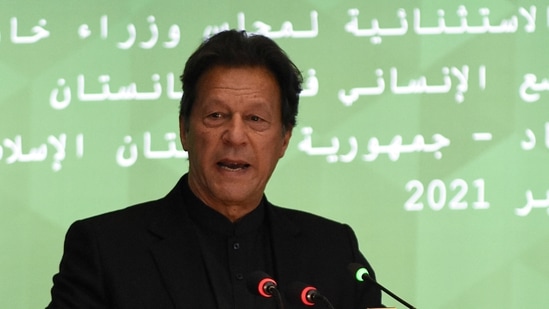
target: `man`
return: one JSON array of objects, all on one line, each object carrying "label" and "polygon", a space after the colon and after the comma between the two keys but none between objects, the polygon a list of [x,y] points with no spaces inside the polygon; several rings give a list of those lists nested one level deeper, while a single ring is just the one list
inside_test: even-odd
[{"label": "man", "polygon": [[277,302],[256,293],[248,286],[256,284],[249,274],[259,271],[268,274],[277,281],[287,308],[302,308],[299,298],[286,291],[295,282],[302,282],[315,286],[335,307],[340,309],[380,307],[381,295],[377,288],[363,283],[357,283],[347,269],[348,263],[359,262],[372,270],[358,249],[356,237],[349,227],[311,214],[273,206],[264,195],[265,187],[278,161],[286,151],[296,119],[302,78],[297,68],[274,42],[266,37],[234,31],[228,31],[217,34],[203,43],[187,61],[182,77],[183,89],[180,111],[180,136],[183,147],[189,153],[189,170],[166,197],[74,223],[68,231],[59,273],[55,275],[50,308],[277,308]]}]

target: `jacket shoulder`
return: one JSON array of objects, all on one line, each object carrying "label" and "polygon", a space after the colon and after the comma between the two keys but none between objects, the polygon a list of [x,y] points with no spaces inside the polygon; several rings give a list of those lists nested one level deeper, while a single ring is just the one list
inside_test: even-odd
[{"label": "jacket shoulder", "polygon": [[340,229],[343,227],[347,226],[346,224],[315,214],[306,211],[294,209],[287,208],[271,204],[272,210],[275,215],[285,217],[285,218],[302,227],[315,226],[322,226],[328,228]]}]

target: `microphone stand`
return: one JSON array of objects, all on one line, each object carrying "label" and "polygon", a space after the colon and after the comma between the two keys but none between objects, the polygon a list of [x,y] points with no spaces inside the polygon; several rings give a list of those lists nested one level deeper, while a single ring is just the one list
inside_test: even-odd
[{"label": "microphone stand", "polygon": [[416,308],[395,294],[380,284],[376,281],[372,279],[369,275],[365,274],[361,277],[364,279],[366,279],[371,283],[375,285],[381,289],[383,291],[398,301],[405,306],[410,309],[416,309]]}]

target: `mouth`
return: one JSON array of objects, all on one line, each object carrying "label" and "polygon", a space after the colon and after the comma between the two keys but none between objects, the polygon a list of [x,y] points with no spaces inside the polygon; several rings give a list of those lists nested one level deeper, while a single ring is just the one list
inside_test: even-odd
[{"label": "mouth", "polygon": [[221,161],[217,163],[218,166],[223,169],[231,171],[239,171],[248,169],[250,166],[250,164],[244,162],[230,161],[226,160],[228,161]]}]

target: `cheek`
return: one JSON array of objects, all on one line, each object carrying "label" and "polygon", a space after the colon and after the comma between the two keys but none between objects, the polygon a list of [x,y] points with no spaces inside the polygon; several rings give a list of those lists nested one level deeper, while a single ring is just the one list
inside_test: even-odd
[{"label": "cheek", "polygon": [[182,135],[182,144],[186,151],[191,151],[202,150],[208,145],[213,143],[215,138],[213,132],[206,130],[202,128],[197,128],[196,126],[191,128],[186,134]]},{"label": "cheek", "polygon": [[263,146],[262,153],[266,155],[264,155],[265,160],[269,160],[272,164],[276,164],[279,159],[282,158],[285,152],[285,145],[279,140],[273,140],[272,142],[267,144]]},{"label": "cheek", "polygon": [[193,135],[192,143],[191,147],[196,151],[198,150],[200,153],[200,155],[205,155],[213,151],[217,146],[219,141],[219,137],[215,132],[207,131],[199,131],[194,137]]}]

